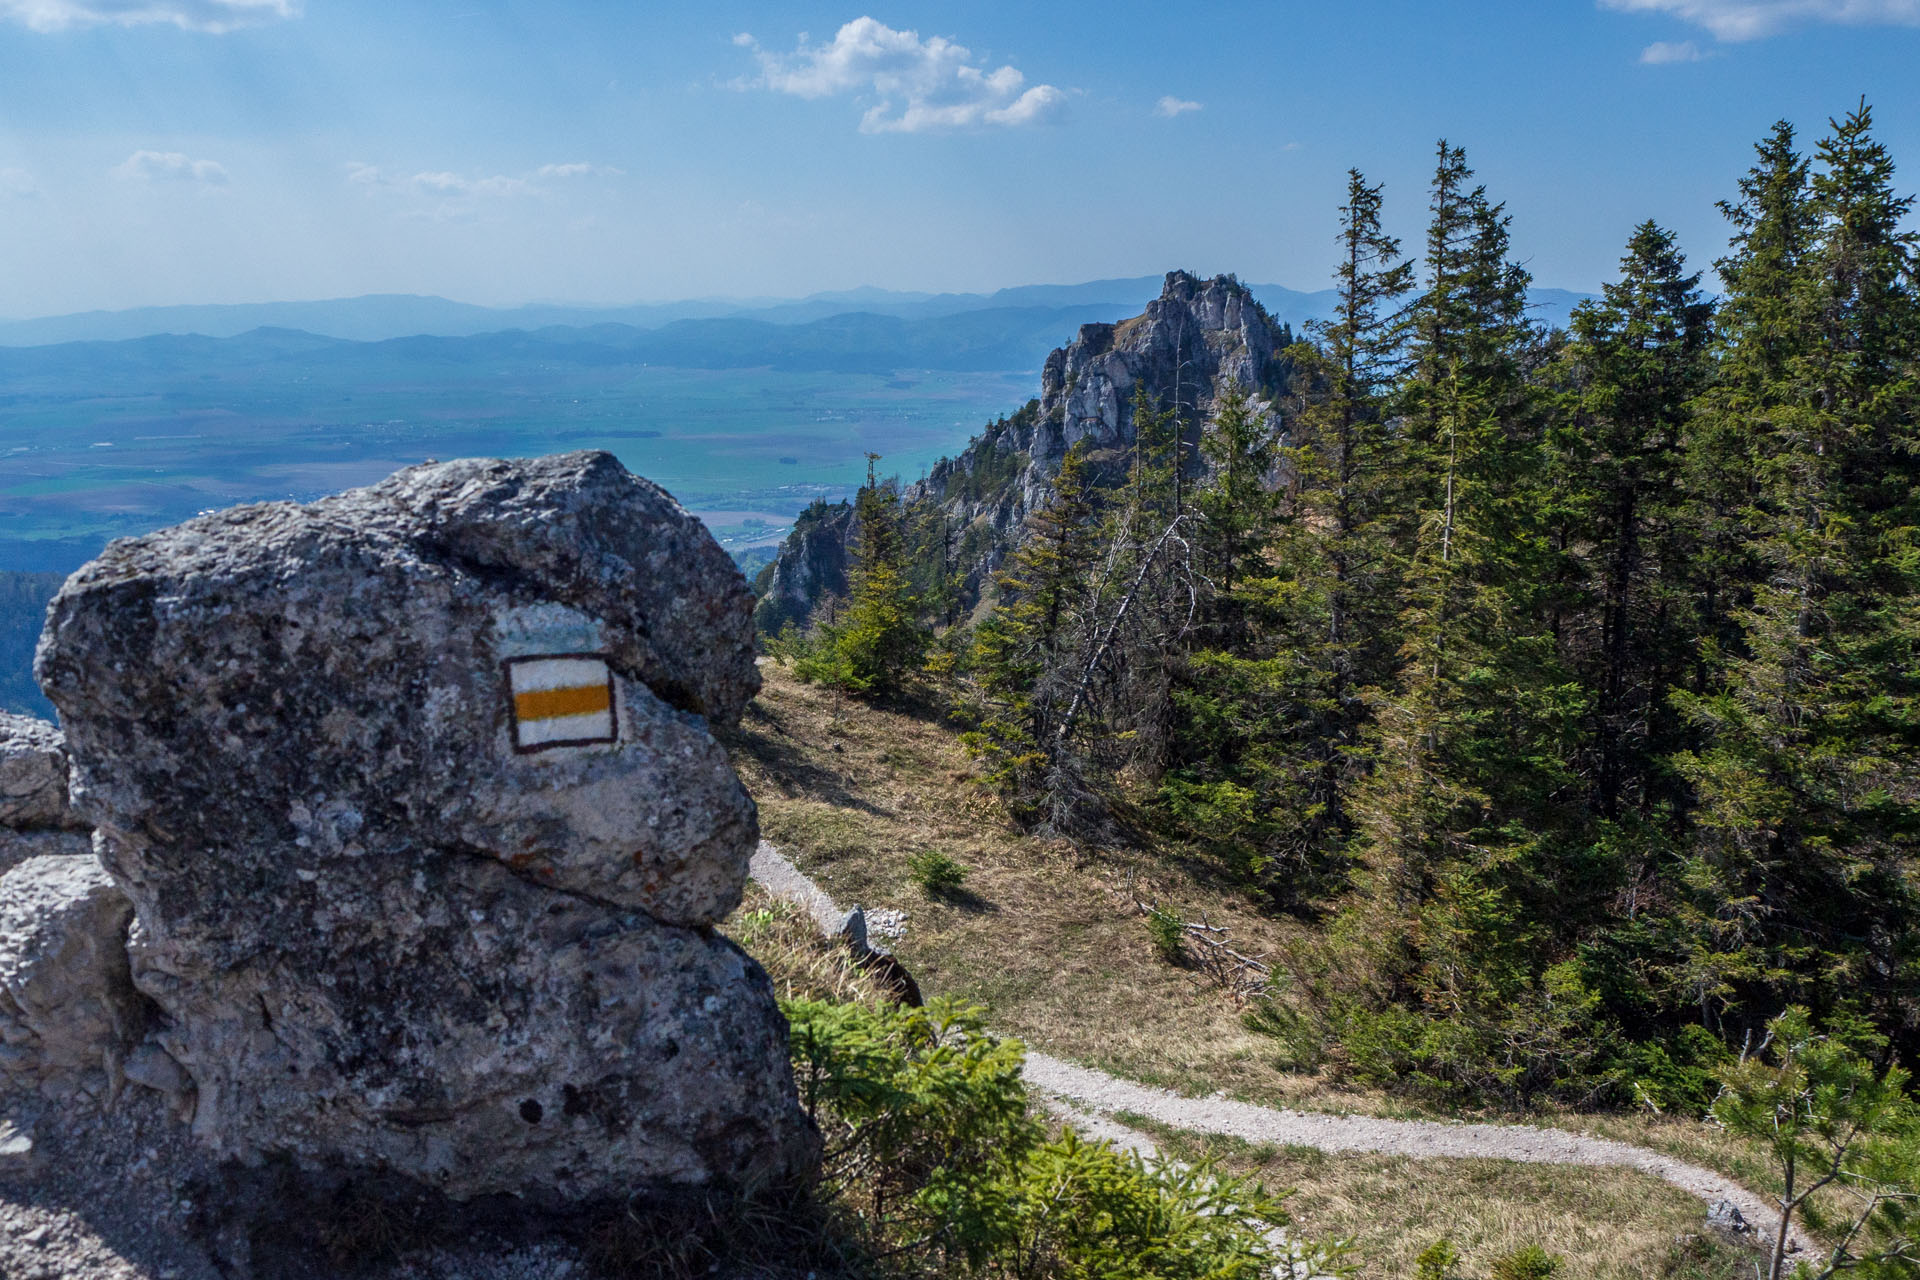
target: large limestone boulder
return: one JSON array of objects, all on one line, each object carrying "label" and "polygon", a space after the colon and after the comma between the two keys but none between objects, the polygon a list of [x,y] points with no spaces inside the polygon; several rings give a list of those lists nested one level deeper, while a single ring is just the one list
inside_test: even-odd
[{"label": "large limestone boulder", "polygon": [[94,859],[65,856],[35,857],[0,876],[0,1083],[55,1099],[84,1093],[103,1100],[117,1084],[122,1059],[143,1028],[144,1014],[130,979],[126,943],[133,908]]},{"label": "large limestone boulder", "polygon": [[737,903],[758,832],[754,810],[708,724],[734,720],[756,688],[746,584],[697,520],[605,453],[576,453],[527,462],[474,460],[410,468],[377,485],[311,503],[245,506],[111,546],[56,597],[35,670],[67,729],[76,810],[96,827],[101,860],[135,903],[132,978],[164,1015],[159,1040],[197,1089],[194,1130],[223,1154],[374,1166],[415,1176],[461,1198],[500,1191],[581,1200],[663,1183],[737,1182],[804,1172],[818,1145],[794,1098],[782,1022],[763,972],[710,928]]}]

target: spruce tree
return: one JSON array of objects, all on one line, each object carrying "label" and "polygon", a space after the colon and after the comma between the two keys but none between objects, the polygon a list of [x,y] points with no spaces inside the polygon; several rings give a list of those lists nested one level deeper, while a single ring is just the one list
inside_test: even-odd
[{"label": "spruce tree", "polygon": [[1683,475],[1700,644],[1686,687],[1702,694],[1714,679],[1714,655],[1740,646],[1736,615],[1762,571],[1754,552],[1753,511],[1759,496],[1759,461],[1771,450],[1770,437],[1784,388],[1786,363],[1803,339],[1806,292],[1799,282],[1815,236],[1808,160],[1796,150],[1794,126],[1781,120],[1755,148],[1755,163],[1739,182],[1739,199],[1718,204],[1733,229],[1729,254],[1715,263],[1726,290],[1715,320],[1712,382],[1694,408],[1684,452]]},{"label": "spruce tree", "polygon": [[1713,681],[1705,693],[1678,695],[1702,742],[1675,760],[1698,794],[1687,906],[1676,923],[1688,945],[1672,977],[1697,1004],[1703,1021],[1732,1035],[1756,1026],[1789,999],[1828,1013],[1846,1003],[1863,1004],[1910,1048],[1915,1039],[1913,874],[1920,831],[1920,601],[1920,520],[1915,517],[1911,466],[1920,443],[1914,238],[1900,229],[1912,199],[1892,193],[1892,166],[1863,105],[1821,143],[1817,177],[1784,155],[1791,135],[1777,129],[1747,187],[1767,192],[1786,185],[1794,197],[1754,215],[1735,207],[1740,249],[1778,243],[1782,225],[1807,234],[1792,254],[1756,259],[1780,270],[1735,275],[1727,385],[1712,407],[1748,423],[1754,499],[1744,515],[1756,533],[1751,553],[1761,572],[1744,607],[1734,610],[1738,646],[1708,645]]},{"label": "spruce tree", "polygon": [[1276,652],[1275,619],[1283,588],[1275,576],[1270,553],[1280,511],[1275,478],[1280,461],[1270,414],[1255,411],[1237,385],[1223,388],[1199,442],[1207,476],[1192,499],[1205,622],[1171,677],[1172,716],[1165,774],[1160,780],[1159,803],[1185,835],[1228,856],[1240,871],[1272,884],[1278,871],[1296,880],[1306,852],[1290,837],[1307,802],[1308,780],[1301,778],[1295,743],[1303,737],[1303,694],[1289,679],[1294,664]]},{"label": "spruce tree", "polygon": [[1682,442],[1690,427],[1693,400],[1703,389],[1711,369],[1706,357],[1712,310],[1670,233],[1649,220],[1635,230],[1622,260],[1620,280],[1605,285],[1603,299],[1576,308],[1563,362],[1568,399],[1548,438],[1557,534],[1567,553],[1575,598],[1561,623],[1561,646],[1593,697],[1581,772],[1590,779],[1591,806],[1599,819],[1650,818],[1658,805],[1678,799],[1659,774],[1661,758],[1679,745],[1679,730],[1665,694],[1687,672],[1693,635],[1689,592],[1691,546],[1682,531]]},{"label": "spruce tree", "polygon": [[819,627],[819,638],[794,665],[800,678],[831,684],[858,695],[896,694],[924,657],[929,636],[918,620],[918,602],[911,590],[898,496],[894,484],[880,482],[874,469],[879,455],[869,452],[867,477],[854,502],[857,537],[847,608],[839,621]]},{"label": "spruce tree", "polygon": [[979,727],[968,736],[968,745],[986,761],[989,780],[1007,795],[1018,817],[1030,822],[1044,818],[1043,794],[1058,751],[1062,696],[1079,670],[1076,659],[1083,650],[1090,574],[1098,551],[1095,507],[1086,476],[1086,446],[1080,442],[1068,450],[1053,478],[1047,502],[1029,518],[1026,536],[995,580],[996,606],[974,633],[973,669],[985,703]]},{"label": "spruce tree", "polygon": [[1350,721],[1357,706],[1356,690],[1381,679],[1393,623],[1386,607],[1393,597],[1386,524],[1404,482],[1400,441],[1387,422],[1387,398],[1403,366],[1406,323],[1397,306],[1413,284],[1414,262],[1402,258],[1399,240],[1381,228],[1381,188],[1353,169],[1342,215],[1335,318],[1312,327],[1321,347],[1316,368],[1323,391],[1307,397],[1295,425],[1296,446],[1291,459],[1298,475],[1298,519],[1291,523],[1288,554],[1302,574],[1323,573],[1327,582],[1324,643],[1329,667],[1329,693]]},{"label": "spruce tree", "polygon": [[1361,739],[1369,711],[1361,689],[1386,677],[1391,669],[1394,589],[1388,530],[1400,479],[1398,437],[1387,421],[1386,397],[1398,372],[1403,326],[1396,303],[1409,289],[1413,268],[1380,225],[1381,191],[1354,170],[1343,208],[1335,317],[1313,326],[1317,345],[1299,344],[1288,353],[1298,372],[1286,446],[1271,449],[1285,488],[1228,499],[1237,478],[1217,455],[1235,438],[1230,402],[1224,402],[1208,447],[1215,482],[1200,503],[1254,511],[1264,532],[1253,578],[1244,569],[1215,580],[1215,597],[1231,601],[1212,645],[1191,657],[1176,697],[1180,707],[1174,767],[1162,786],[1162,802],[1189,833],[1233,855],[1281,900],[1303,899],[1328,888],[1350,834],[1349,799],[1366,765]]},{"label": "spruce tree", "polygon": [[1210,421],[1203,428],[1199,449],[1207,479],[1194,496],[1197,553],[1207,584],[1208,637],[1219,647],[1237,651],[1246,643],[1246,602],[1242,597],[1248,580],[1265,575],[1265,558],[1278,512],[1273,481],[1278,461],[1273,424],[1267,412],[1257,412],[1239,386],[1230,384],[1221,392]]},{"label": "spruce tree", "polygon": [[1411,1073],[1525,1097],[1593,1048],[1582,1020],[1590,998],[1563,963],[1567,898],[1591,894],[1580,861],[1571,747],[1584,700],[1546,626],[1545,596],[1562,575],[1547,533],[1541,458],[1543,406],[1528,377],[1538,342],[1525,317],[1527,274],[1508,258],[1509,219],[1471,180],[1463,154],[1443,142],[1436,171],[1425,290],[1413,308],[1414,368],[1402,402],[1413,487],[1401,545],[1403,581],[1398,676],[1377,698],[1374,768],[1356,800],[1361,884],[1340,925],[1352,987],[1340,1001],[1349,1036],[1374,1045],[1370,1069],[1386,1074]]}]

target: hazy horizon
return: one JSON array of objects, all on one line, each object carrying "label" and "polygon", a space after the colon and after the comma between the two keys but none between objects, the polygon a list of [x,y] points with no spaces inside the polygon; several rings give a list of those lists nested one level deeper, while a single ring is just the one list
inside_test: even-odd
[{"label": "hazy horizon", "polygon": [[415,294],[498,308],[743,298],[796,299],[849,288],[981,294],[1022,281],[1094,281],[1185,267],[1314,291],[1328,284],[1347,168],[1386,184],[1386,223],[1417,249],[1436,136],[1462,144],[1493,198],[1508,203],[1516,251],[1542,283],[1588,293],[1609,278],[1631,227],[1650,216],[1675,229],[1694,266],[1708,269],[1727,239],[1715,202],[1732,196],[1753,144],[1781,116],[1798,123],[1807,147],[1864,93],[1896,158],[1920,153],[1920,0],[1480,0],[1449,6],[1384,0],[1366,6],[1218,4],[1199,11],[1133,4],[949,7],[912,0],[873,10],[735,0],[682,11],[600,5],[444,7],[338,0],[0,0],[0,312],[17,319],[157,307]]}]

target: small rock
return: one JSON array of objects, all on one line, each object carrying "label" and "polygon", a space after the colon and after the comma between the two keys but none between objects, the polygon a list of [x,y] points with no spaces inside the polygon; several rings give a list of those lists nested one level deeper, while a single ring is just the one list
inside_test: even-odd
[{"label": "small rock", "polygon": [[[34,1159],[34,1144],[30,1135],[15,1128],[11,1122],[0,1121],[0,1173],[22,1171],[31,1167]],[[37,1229],[44,1234],[45,1227]]]},{"label": "small rock", "polygon": [[83,831],[50,829],[20,830],[0,825],[0,874],[32,858],[57,856],[76,857],[92,857],[91,835]]},{"label": "small rock", "polygon": [[184,1092],[192,1083],[178,1062],[159,1045],[150,1042],[141,1045],[129,1056],[122,1069],[126,1079],[170,1096]]},{"label": "small rock", "polygon": [[27,716],[0,711],[0,826],[22,829],[67,827],[73,824],[67,793],[67,759],[62,731],[50,722]]},{"label": "small rock", "polygon": [[1706,1225],[1709,1229],[1733,1236],[1743,1236],[1751,1233],[1753,1229],[1736,1206],[1730,1200],[1722,1199],[1711,1203],[1707,1212]]},{"label": "small rock", "polygon": [[0,1038],[16,1051],[0,1061],[0,1075],[47,1096],[76,1096],[93,1088],[91,1077],[132,1039],[142,1017],[129,970],[125,941],[134,908],[94,858],[35,857],[0,876]]},{"label": "small rock", "polygon": [[882,939],[890,943],[899,941],[904,935],[908,916],[905,911],[896,909],[876,909],[866,913],[866,923],[869,936]]},{"label": "small rock", "polygon": [[858,953],[866,951],[869,945],[865,911],[856,903],[848,913],[837,932],[838,936],[842,938]]}]

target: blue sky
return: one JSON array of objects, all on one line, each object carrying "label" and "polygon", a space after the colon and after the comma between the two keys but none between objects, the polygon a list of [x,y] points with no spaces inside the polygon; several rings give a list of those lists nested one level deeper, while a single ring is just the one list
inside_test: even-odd
[{"label": "blue sky", "polygon": [[1515,245],[1542,284],[1586,290],[1608,277],[1631,226],[1650,215],[1673,227],[1701,266],[1725,244],[1714,201],[1729,195],[1757,137],[1783,115],[1814,141],[1827,119],[1867,95],[1909,190],[1920,183],[1920,0],[1351,0],[1347,3],[873,3],[830,4],[291,0],[0,0],[0,317],[143,305],[420,292],[497,305],[536,300],[611,303],[716,295],[788,296],[860,285],[947,291],[1146,274],[1177,266],[1312,289],[1324,285],[1346,168],[1386,181],[1391,224],[1416,239],[1434,139],[1455,140],[1514,216]]}]

